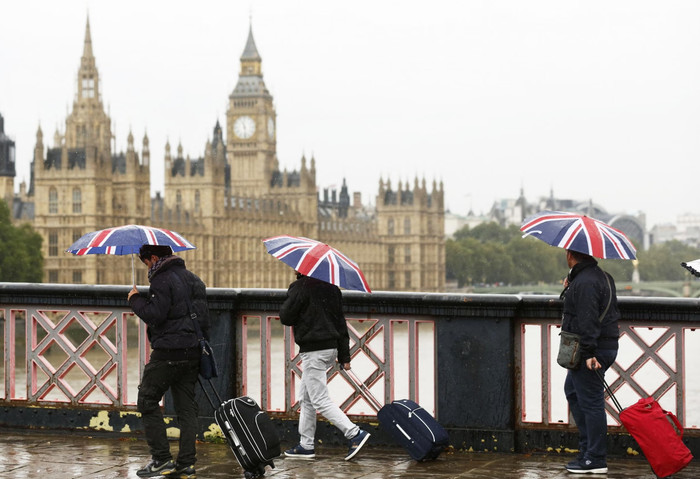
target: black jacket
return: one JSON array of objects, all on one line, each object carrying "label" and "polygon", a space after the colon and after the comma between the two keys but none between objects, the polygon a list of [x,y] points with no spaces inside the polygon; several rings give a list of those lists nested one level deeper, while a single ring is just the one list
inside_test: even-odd
[{"label": "black jacket", "polygon": [[[198,342],[193,322],[188,313],[186,297],[190,297],[192,307],[197,314],[203,334],[208,340],[209,326],[209,317],[206,296],[206,287],[199,277],[186,269],[184,260],[175,255],[167,257],[151,274],[148,299],[140,295],[134,295],[129,299],[129,304],[138,317],[147,324],[147,333],[153,350],[175,350],[197,348]],[[178,359],[173,356],[167,359]]]},{"label": "black jacket", "polygon": [[[596,349],[618,349],[619,328],[618,323],[620,315],[617,303],[615,283],[612,277],[599,268],[596,261],[575,264],[569,273],[568,280],[569,284],[563,293],[563,307],[562,330],[575,333],[581,335],[581,355],[583,361],[595,356]],[[610,305],[602,321],[599,320],[610,299]],[[606,277],[609,279],[609,287]]]},{"label": "black jacket", "polygon": [[349,363],[351,358],[349,352],[349,337],[346,320],[342,308],[342,294],[337,286],[307,276],[299,275],[298,279],[289,286],[287,296],[280,310],[280,320],[285,325],[293,327],[295,342],[300,346],[300,352],[305,352],[337,348],[338,352],[338,363]]}]

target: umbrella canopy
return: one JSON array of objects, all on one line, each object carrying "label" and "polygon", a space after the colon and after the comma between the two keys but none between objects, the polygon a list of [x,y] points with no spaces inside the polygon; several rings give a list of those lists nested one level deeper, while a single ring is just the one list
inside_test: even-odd
[{"label": "umbrella canopy", "polygon": [[268,253],[303,274],[335,285],[342,288],[368,292],[372,292],[362,272],[356,263],[337,250],[328,245],[308,238],[283,235],[269,238],[263,241]]},{"label": "umbrella canopy", "polygon": [[533,236],[550,245],[572,250],[603,259],[636,259],[636,250],[632,243],[622,232],[603,222],[584,215],[557,211],[543,211],[525,219],[520,229],[525,233],[522,237]]},{"label": "umbrella canopy", "polygon": [[688,262],[683,262],[682,261],[681,266],[685,268],[689,271],[694,275],[696,276],[700,276],[700,259],[698,259]]},{"label": "umbrella canopy", "polygon": [[141,246],[145,244],[170,246],[173,251],[181,251],[197,248],[178,233],[165,229],[139,225],[124,225],[91,232],[84,235],[69,247],[66,251],[79,256],[91,254],[127,255],[132,253],[132,283],[134,279],[134,264],[133,255],[138,253]]}]

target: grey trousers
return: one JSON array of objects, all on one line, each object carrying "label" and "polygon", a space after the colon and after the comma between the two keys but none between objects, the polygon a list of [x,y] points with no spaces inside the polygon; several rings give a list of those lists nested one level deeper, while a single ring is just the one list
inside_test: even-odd
[{"label": "grey trousers", "polygon": [[330,399],[327,384],[326,371],[335,363],[337,356],[337,349],[319,350],[300,354],[302,361],[302,374],[300,392],[300,416],[299,423],[300,445],[305,449],[314,449],[314,442],[316,427],[316,412],[320,413],[343,433],[346,439],[352,439],[359,431],[359,427],[352,423],[343,411]]}]

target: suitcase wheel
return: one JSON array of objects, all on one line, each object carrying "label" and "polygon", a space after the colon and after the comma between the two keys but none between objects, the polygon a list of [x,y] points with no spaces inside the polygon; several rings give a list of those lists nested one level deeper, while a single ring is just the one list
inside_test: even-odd
[{"label": "suitcase wheel", "polygon": [[255,479],[263,477],[265,474],[265,466],[263,465],[259,465],[257,469],[253,471],[245,471],[244,474],[245,479]]}]

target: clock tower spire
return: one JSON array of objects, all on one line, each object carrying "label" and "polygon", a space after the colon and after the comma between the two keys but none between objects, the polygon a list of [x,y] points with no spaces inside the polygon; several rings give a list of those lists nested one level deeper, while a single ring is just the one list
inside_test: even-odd
[{"label": "clock tower spire", "polygon": [[235,88],[229,97],[229,106],[227,112],[227,154],[231,162],[231,193],[235,196],[258,196],[267,193],[271,186],[273,174],[278,170],[275,129],[276,117],[273,100],[264,82],[261,65],[262,60],[255,43],[251,24],[245,47],[241,56],[239,78]]}]

